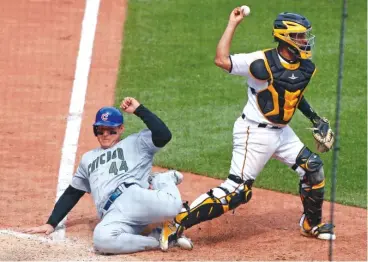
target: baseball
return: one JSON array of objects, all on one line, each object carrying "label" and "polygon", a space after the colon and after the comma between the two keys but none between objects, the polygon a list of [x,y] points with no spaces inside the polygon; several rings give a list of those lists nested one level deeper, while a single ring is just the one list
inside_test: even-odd
[{"label": "baseball", "polygon": [[244,15],[244,16],[248,16],[250,13],[250,8],[248,6],[244,5],[240,7],[242,8],[241,9]]}]

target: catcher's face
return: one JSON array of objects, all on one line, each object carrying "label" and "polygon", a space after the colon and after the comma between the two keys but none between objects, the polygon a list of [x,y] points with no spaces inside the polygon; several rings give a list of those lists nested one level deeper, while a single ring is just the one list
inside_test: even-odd
[{"label": "catcher's face", "polygon": [[296,33],[291,33],[289,34],[289,38],[292,42],[295,47],[299,50],[301,58],[304,59],[311,58],[312,54],[312,50],[314,46],[315,40],[315,36],[311,33],[311,29],[306,30],[308,31]]},{"label": "catcher's face", "polygon": [[305,33],[290,33],[290,37],[298,46],[302,46],[306,45],[308,41]]},{"label": "catcher's face", "polygon": [[96,131],[97,135],[98,142],[100,143],[101,147],[101,148],[105,149],[109,148],[113,146],[119,141],[120,141],[120,138],[124,131],[124,126],[122,125],[118,127],[100,126],[98,126]]}]

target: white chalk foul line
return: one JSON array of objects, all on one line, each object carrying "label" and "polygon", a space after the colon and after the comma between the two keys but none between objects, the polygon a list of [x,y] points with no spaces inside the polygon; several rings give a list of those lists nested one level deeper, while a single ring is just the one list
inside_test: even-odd
[{"label": "white chalk foul line", "polygon": [[16,231],[9,229],[3,229],[5,230],[0,230],[0,235],[5,235],[15,237],[19,239],[21,239],[35,241],[42,243],[46,243],[51,245],[56,244],[64,244],[70,246],[70,244],[75,247],[77,246],[87,252],[91,253],[95,253],[93,247],[88,245],[88,244],[83,241],[77,240],[73,240],[66,238],[61,239],[57,237],[54,236],[61,230],[57,230],[49,235],[50,236],[42,236],[34,234],[29,234]]},{"label": "white chalk foul line", "polygon": [[[102,255],[95,252],[93,247],[84,242],[79,239],[74,239],[76,240],[66,238],[62,240],[55,241],[52,235],[55,234],[56,231],[49,236],[45,237],[38,235],[28,234],[19,232],[9,229],[0,230],[0,235],[6,235],[15,237],[21,239],[35,241],[43,243],[52,244],[66,244],[69,248],[70,246],[77,247],[91,254],[87,257],[78,257],[78,261],[102,261],[106,259],[100,256]],[[141,261],[140,259],[130,255],[127,254],[117,257],[116,261]]]},{"label": "white chalk foul line", "polygon": [[[10,230],[4,229],[6,230],[0,230],[0,235],[8,235],[13,236],[17,238],[24,239],[28,239],[33,240],[44,243],[55,243],[60,241],[55,241],[52,237],[52,233],[49,237],[45,237],[37,235],[23,233],[11,230]],[[68,240],[64,238],[62,242],[68,242]]]},{"label": "white chalk foul line", "polygon": [[[74,79],[67,123],[63,145],[59,171],[56,200],[57,201],[69,185],[72,179],[80,132],[83,111],[84,107],[91,61],[94,40],[100,3],[100,0],[86,0],[85,10],[82,25],[81,36],[77,59]],[[67,218],[66,216],[58,225],[62,227],[55,236],[59,240],[65,238],[65,222]]]}]

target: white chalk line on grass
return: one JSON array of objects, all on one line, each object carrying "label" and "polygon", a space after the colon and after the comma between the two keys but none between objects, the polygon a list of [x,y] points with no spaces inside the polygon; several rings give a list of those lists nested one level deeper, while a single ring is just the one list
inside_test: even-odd
[{"label": "white chalk line on grass", "polygon": [[[87,88],[92,55],[95,34],[100,3],[100,0],[86,0],[86,2],[82,26],[80,43],[77,58],[75,74],[73,84],[67,123],[63,145],[58,178],[56,201],[57,201],[69,185],[72,179],[79,138]],[[55,232],[53,236],[53,240],[61,240],[65,238],[65,222],[67,218],[66,216],[59,224],[60,229]]]}]

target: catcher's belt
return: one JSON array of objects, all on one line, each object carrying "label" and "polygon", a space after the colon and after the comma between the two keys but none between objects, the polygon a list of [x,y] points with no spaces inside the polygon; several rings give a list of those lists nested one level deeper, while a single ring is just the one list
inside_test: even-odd
[{"label": "catcher's belt", "polygon": [[[280,127],[271,125],[270,124],[260,123],[258,125],[259,128],[267,128],[276,129],[280,129]],[[246,117],[244,113],[242,115],[242,119],[246,119]]]}]

